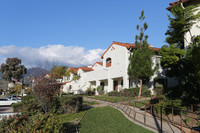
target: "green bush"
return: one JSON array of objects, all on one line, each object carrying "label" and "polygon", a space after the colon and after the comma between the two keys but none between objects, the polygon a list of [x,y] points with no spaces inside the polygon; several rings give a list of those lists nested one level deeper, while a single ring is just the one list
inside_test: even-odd
[{"label": "green bush", "polygon": [[62,111],[65,113],[74,113],[78,112],[81,108],[82,107],[83,97],[78,95],[74,95],[76,96],[65,96],[60,98],[60,102]]},{"label": "green bush", "polygon": [[34,96],[32,95],[28,95],[30,96],[25,96],[23,97],[21,102],[17,103],[12,105],[14,113],[15,112],[20,112],[28,114],[30,114],[30,115],[39,112],[37,111],[42,111],[42,110],[38,102]]},{"label": "green bush", "polygon": [[96,89],[94,87],[92,90],[91,85],[90,88],[89,86],[85,92],[85,95],[92,96],[94,96],[96,91]]},{"label": "green bush", "polygon": [[120,92],[114,91],[110,91],[112,92],[108,92],[107,95],[110,96],[115,96],[120,97]]},{"label": "green bush", "polygon": [[160,96],[163,95],[164,88],[162,84],[156,83],[154,87],[154,91],[156,95],[156,96]]},{"label": "green bush", "polygon": [[102,86],[98,86],[97,89],[97,91],[103,91],[103,87]]},{"label": "green bush", "polygon": [[[125,89],[120,92],[114,91],[109,92],[108,95],[111,96],[118,96],[119,98],[120,94],[121,92],[121,96],[127,97],[128,94],[129,97],[133,97],[138,96],[139,92],[139,88],[137,87],[135,88]],[[142,90],[142,96],[147,97],[152,96],[150,94],[150,90],[149,90],[145,88]]]},{"label": "green bush", "polygon": [[142,94],[141,95],[145,97],[150,97],[151,95],[151,91],[147,89],[143,89],[142,92]]},{"label": "green bush", "polygon": [[19,103],[12,104],[13,111],[16,112],[22,112],[23,108],[23,103],[21,102],[17,102]]},{"label": "green bush", "polygon": [[28,132],[26,133],[33,132],[54,132],[59,133],[62,127],[62,122],[57,119],[56,116],[57,115],[49,114],[45,114],[41,112],[39,112],[34,115],[30,116],[28,116],[24,114],[19,115],[12,117],[8,118],[10,119],[5,119],[0,122],[0,132]]},{"label": "green bush", "polygon": [[[52,104],[50,108],[50,111],[48,112],[55,114],[61,114],[62,112],[60,108],[61,106],[60,101],[60,97],[57,97],[57,96],[53,98]],[[69,95],[68,94],[68,96],[69,96]]]},{"label": "green bush", "polygon": [[96,95],[95,94],[95,91],[87,90],[86,89],[85,95],[92,96]]},{"label": "green bush", "polygon": [[139,92],[139,88],[137,87],[135,88],[126,89],[122,90],[123,96],[127,96],[128,94],[129,97],[133,97],[138,96]]},{"label": "green bush", "polygon": [[[173,104],[174,111],[174,115],[180,115],[180,109],[185,110],[187,109],[187,107],[183,105],[182,106],[181,100],[177,99],[175,100],[171,100],[165,97],[160,98],[157,98],[157,102],[158,103],[154,104],[154,108],[156,111],[157,113],[159,109],[159,106],[162,106],[162,113],[167,114],[167,115],[172,113],[172,106]],[[184,114],[187,114],[187,112],[183,111]],[[160,99],[160,103],[159,104],[159,99]],[[152,99],[150,102],[152,103]],[[156,101],[155,99],[154,101]]]}]

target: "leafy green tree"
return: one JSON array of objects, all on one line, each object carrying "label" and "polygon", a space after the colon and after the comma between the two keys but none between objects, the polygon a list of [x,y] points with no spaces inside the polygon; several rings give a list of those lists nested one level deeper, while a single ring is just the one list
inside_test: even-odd
[{"label": "leafy green tree", "polygon": [[65,75],[67,68],[67,66],[55,66],[55,65],[51,68],[50,73],[52,78],[57,79],[55,78],[60,78],[64,75]]},{"label": "leafy green tree", "polygon": [[[197,6],[192,5],[185,8],[183,8],[181,4],[178,4],[178,5],[172,8],[170,12],[171,12],[171,15],[172,16],[168,15],[170,23],[170,24],[166,33],[167,37],[166,38],[166,42],[170,45],[165,45],[159,50],[159,54],[162,56],[161,60],[161,64],[167,71],[167,75],[171,77],[177,76],[180,75],[180,71],[177,71],[181,68],[180,63],[180,62],[184,61],[184,57],[185,57],[187,52],[184,49],[184,41],[187,42],[189,41],[183,36],[187,33],[190,33],[191,37],[191,43],[195,42],[193,41],[195,37],[195,36],[192,35],[191,30],[190,32],[192,26],[199,20],[200,20],[200,12],[198,12]],[[197,12],[196,14],[194,13]]]},{"label": "leafy green tree", "polygon": [[180,83],[181,97],[184,103],[195,104],[199,104],[200,102],[200,59],[199,61],[200,53],[200,41],[199,37],[195,37],[194,40],[193,44],[194,44],[188,51],[183,61],[180,62],[180,68],[182,68],[178,71],[182,72],[180,75],[179,79]]},{"label": "leafy green tree", "polygon": [[[199,75],[200,71],[200,63],[198,59],[200,56],[199,54],[200,52],[199,44],[200,46],[200,40],[198,36],[196,36],[192,35],[191,30],[190,32],[192,26],[199,20],[200,20],[200,12],[196,11],[199,10],[194,6],[189,6],[185,8],[183,8],[180,4],[174,7],[173,7],[171,11],[172,16],[173,17],[169,16],[170,24],[169,28],[165,34],[169,36],[166,38],[166,42],[170,45],[169,46],[165,45],[160,49],[159,54],[162,55],[161,61],[161,65],[165,68],[168,76],[173,77],[177,77],[179,81],[179,86],[175,89],[171,88],[173,89],[167,88],[169,89],[167,95],[171,98],[177,97],[174,98],[181,98],[184,103],[199,103],[200,101],[200,79]],[[188,50],[183,49],[184,47],[184,41],[188,43],[188,40],[183,36],[187,33],[190,33],[191,39],[190,46],[186,49]],[[199,12],[197,14],[194,13]]]},{"label": "leafy green tree", "polygon": [[[168,35],[167,39],[166,37],[166,42],[171,45],[172,44],[176,44],[177,47],[183,49],[184,47],[184,41],[188,42],[189,41],[185,38],[184,37],[185,33],[189,32],[192,38],[193,38],[193,36],[191,32],[191,28],[196,22],[196,21],[200,19],[200,12],[197,11],[200,9],[196,8],[197,6],[192,5],[185,8],[183,8],[181,4],[178,4],[178,5],[172,8],[170,12],[171,12],[171,17],[169,14],[168,16],[170,23],[169,27],[168,25],[168,31],[167,29],[166,35]],[[197,13],[195,15],[195,12],[199,12]]]},{"label": "leafy green tree", "polygon": [[139,19],[141,23],[140,25],[137,25],[137,30],[140,31],[140,34],[135,36],[135,43],[136,47],[132,52],[130,55],[129,61],[130,61],[128,69],[128,74],[130,79],[140,80],[140,85],[139,96],[141,96],[143,80],[146,79],[147,79],[154,74],[155,70],[153,69],[152,68],[153,63],[151,57],[152,59],[153,53],[154,52],[150,49],[147,41],[148,37],[147,35],[144,35],[144,31],[146,31],[148,27],[147,23],[146,22],[143,24],[144,19],[145,19],[144,15],[144,11],[142,11],[140,16]]},{"label": "leafy green tree", "polygon": [[27,73],[27,69],[23,66],[25,65],[21,65],[21,59],[17,58],[7,58],[6,63],[1,64],[1,68],[0,70],[2,74],[2,78],[8,81],[12,81],[12,78],[17,79],[21,79],[23,75],[23,73],[25,74]]},{"label": "leafy green tree", "polygon": [[162,55],[161,62],[161,66],[167,70],[166,72],[167,76],[172,77],[180,75],[177,70],[179,69],[179,67],[180,59],[181,59],[185,56],[186,52],[184,49],[176,48],[178,47],[174,44],[173,44],[169,46],[168,45],[164,45],[159,51],[159,54]]}]

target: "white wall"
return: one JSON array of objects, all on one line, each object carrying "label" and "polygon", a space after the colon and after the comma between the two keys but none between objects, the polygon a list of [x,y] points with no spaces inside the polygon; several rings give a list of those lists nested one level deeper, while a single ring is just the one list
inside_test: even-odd
[{"label": "white wall", "polygon": [[92,68],[96,71],[97,70],[103,69],[101,68],[104,66],[102,66],[97,63],[96,62]]}]

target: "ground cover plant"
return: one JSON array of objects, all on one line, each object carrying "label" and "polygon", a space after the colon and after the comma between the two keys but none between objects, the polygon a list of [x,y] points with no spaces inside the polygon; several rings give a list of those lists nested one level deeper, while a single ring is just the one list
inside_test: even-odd
[{"label": "ground cover plant", "polygon": [[104,107],[93,108],[89,110],[88,110],[87,114],[83,120],[81,122],[79,126],[79,132],[82,133],[117,133],[121,132],[126,133],[136,132],[141,133],[148,133],[152,132],[148,130],[131,122],[125,118],[121,112],[115,109],[108,106]]},{"label": "ground cover plant", "polygon": [[0,121],[0,132],[56,132],[74,132],[76,123],[81,119],[84,114],[84,111],[79,111],[82,106],[82,97],[77,95],[78,96],[72,96],[54,97],[50,107],[49,106],[48,113],[44,111],[40,103],[34,95],[29,95],[31,96],[27,96],[23,97],[22,102],[13,105],[13,108],[15,112],[21,112],[21,114]]}]

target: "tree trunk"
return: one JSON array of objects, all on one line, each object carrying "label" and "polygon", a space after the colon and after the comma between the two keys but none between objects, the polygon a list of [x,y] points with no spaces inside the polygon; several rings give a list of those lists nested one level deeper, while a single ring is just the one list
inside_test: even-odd
[{"label": "tree trunk", "polygon": [[140,98],[142,91],[142,79],[140,79],[140,85],[139,96]]}]

